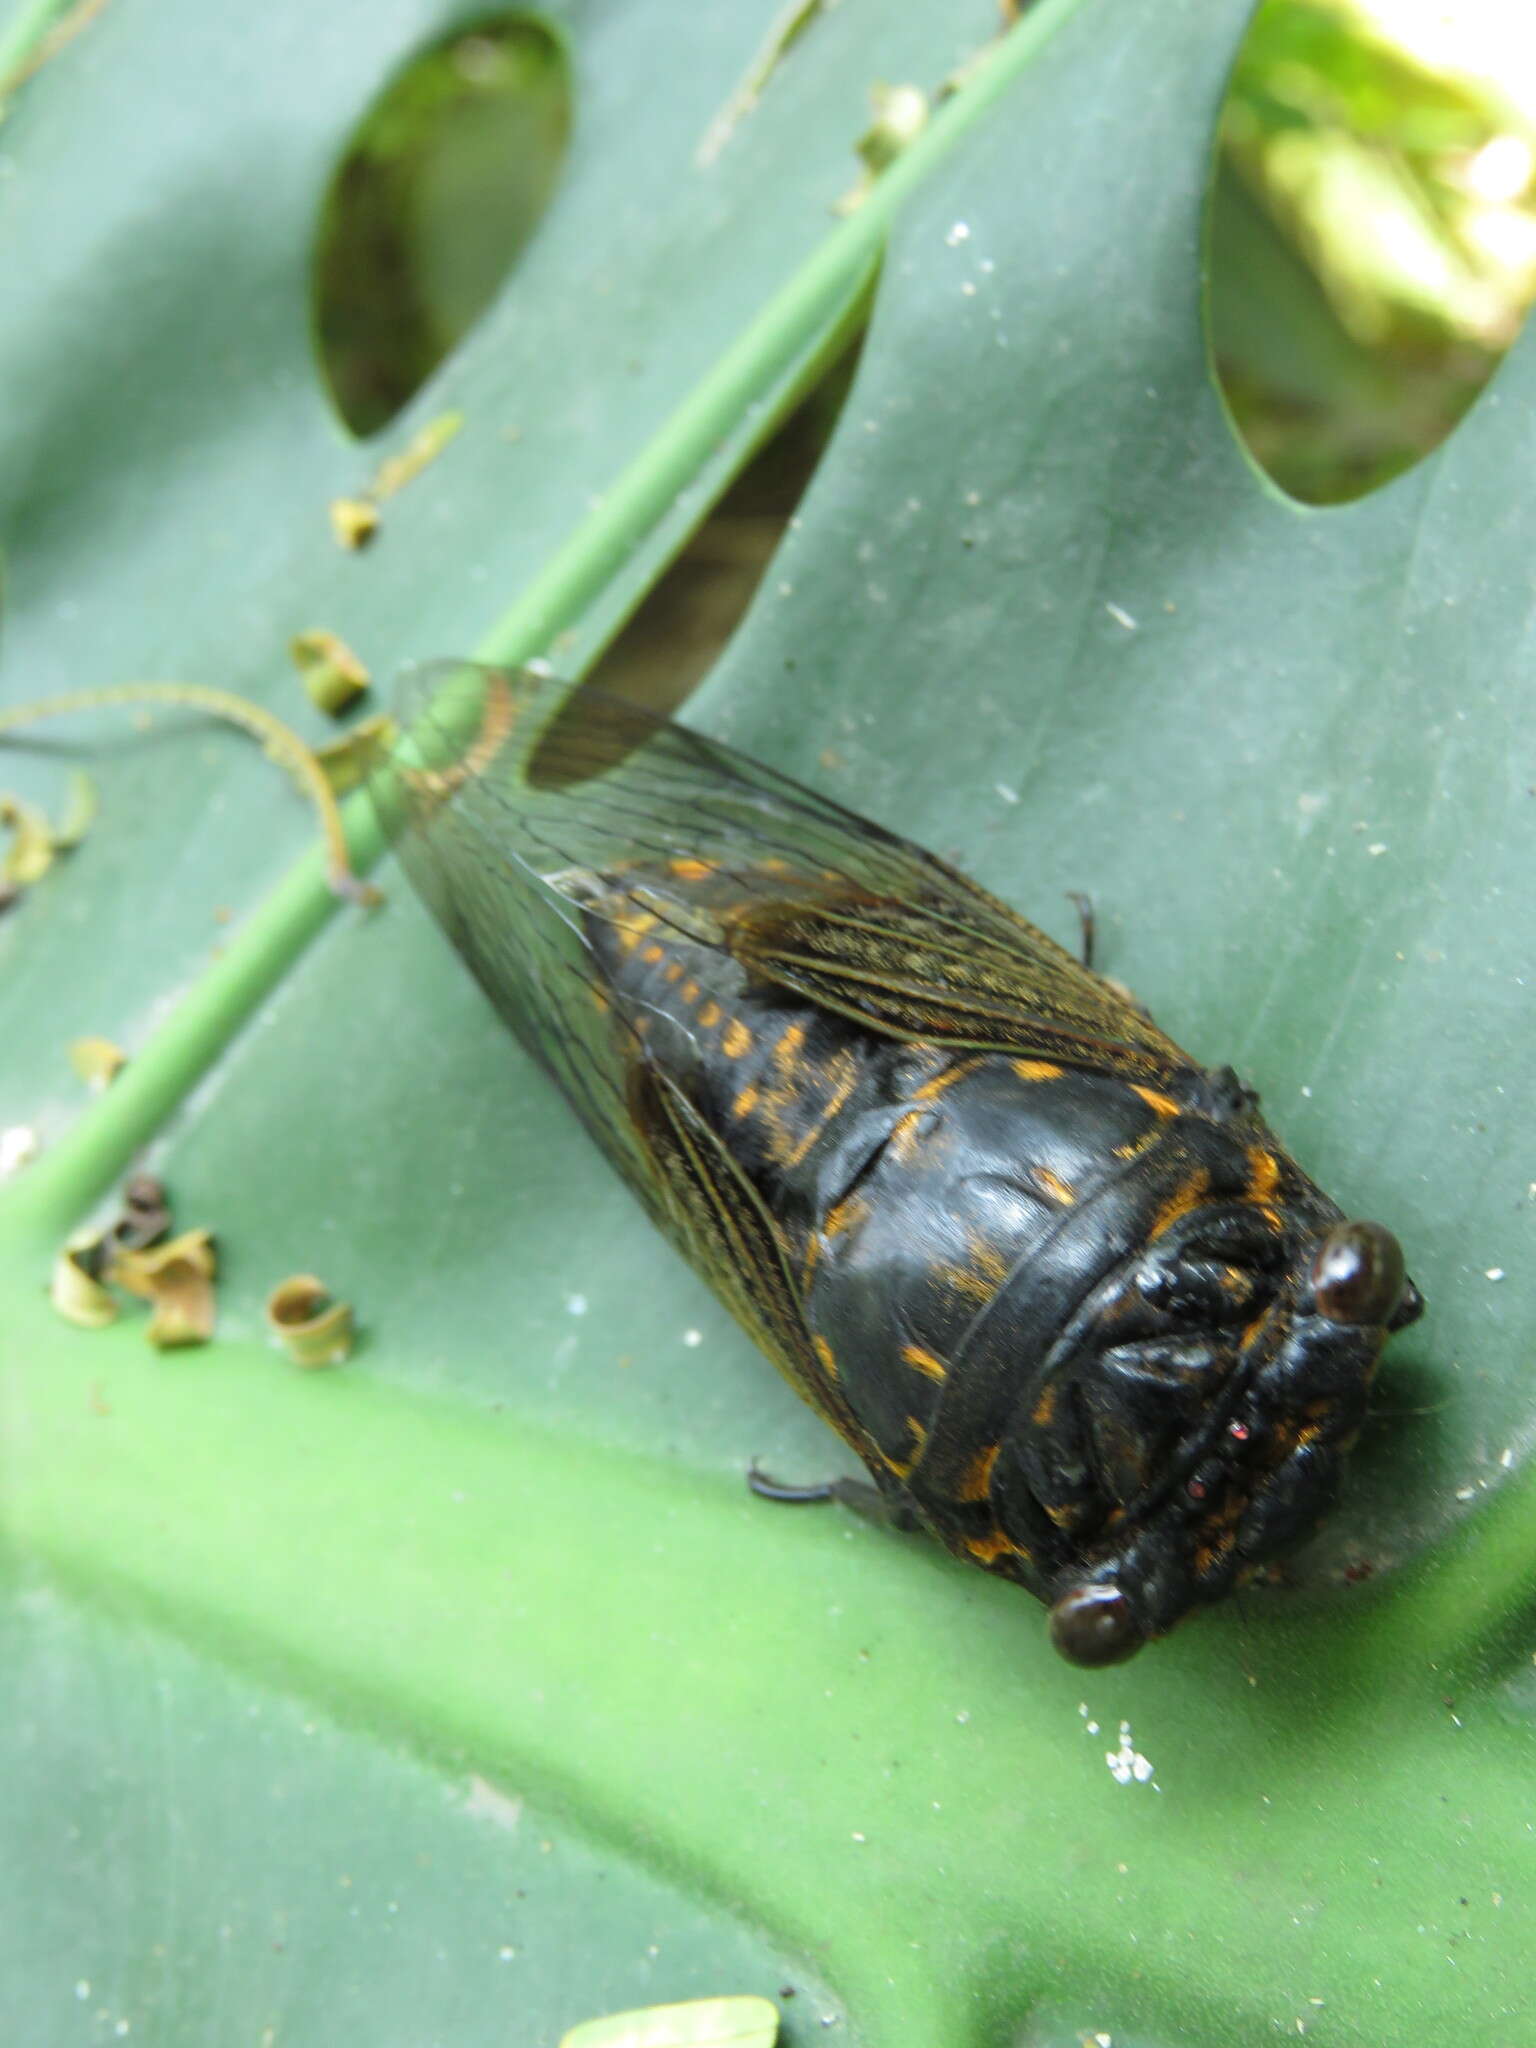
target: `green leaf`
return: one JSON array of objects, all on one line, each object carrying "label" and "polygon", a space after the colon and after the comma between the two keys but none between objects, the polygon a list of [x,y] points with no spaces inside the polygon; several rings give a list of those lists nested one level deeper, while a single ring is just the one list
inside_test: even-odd
[{"label": "green leaf", "polygon": [[566,2034],[560,2048],[772,2048],[778,2034],[778,2013],[767,2000],[754,1997],[723,1997],[615,2014],[582,2023]]},{"label": "green leaf", "polygon": [[[96,827],[0,927],[0,1123],[39,1126],[52,1147],[7,1188],[3,1229],[8,1658],[25,1708],[3,1720],[0,1979],[30,2038],[218,2039],[553,2042],[593,2011],[786,1987],[783,2038],[942,2048],[1244,2040],[1299,2029],[1341,2042],[1498,2040],[1525,1996],[1536,1911],[1523,1802],[1531,1761],[1530,1201],[1528,603],[1536,352],[1527,339],[1447,446],[1384,492],[1323,514],[1281,500],[1239,452],[1211,384],[1199,316],[1201,211],[1217,110],[1247,9],[1236,0],[1039,6],[847,222],[832,219],[875,79],[935,82],[991,31],[991,11],[846,0],[811,23],[706,173],[692,153],[764,38],[766,7],[571,6],[576,118],[564,184],[501,297],[390,433],[455,409],[466,426],[355,556],[331,542],[325,509],[377,466],[336,432],[307,346],[307,263],[326,180],[382,80],[448,18],[423,0],[261,11],[240,25],[179,1],[105,11],[11,106],[10,261],[29,286],[5,332],[6,695],[166,674],[291,703],[287,640],[321,618],[378,674],[406,656],[600,645],[717,486],[856,292],[893,215],[872,330],[837,435],[751,613],[689,717],[946,852],[1065,936],[1068,887],[1093,892],[1110,970],[1202,1058],[1234,1061],[1324,1186],[1401,1233],[1431,1313],[1389,1356],[1378,1425],[1307,1593],[1247,1597],[1118,1670],[1086,1678],[1051,1658],[1034,1604],[910,1540],[745,1497],[744,1465],[822,1477],[837,1448],[647,1227],[463,978],[395,874],[382,913],[334,912],[300,807],[236,739],[192,727],[103,745]],[[54,1243],[155,1132],[155,1170],[222,1248],[219,1340],[176,1359],[54,1322],[42,1296]],[[261,1303],[284,1273],[312,1271],[357,1308],[365,1345],[339,1372],[299,1375],[265,1347]],[[86,1031],[112,1035],[134,1059],[80,1123],[63,1047]],[[21,794],[49,795],[49,760],[15,756]]]}]

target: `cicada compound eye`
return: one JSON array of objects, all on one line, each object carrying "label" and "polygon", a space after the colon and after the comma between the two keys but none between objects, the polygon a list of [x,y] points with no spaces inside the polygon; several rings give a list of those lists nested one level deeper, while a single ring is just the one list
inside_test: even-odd
[{"label": "cicada compound eye", "polygon": [[1049,1628],[1053,1647],[1070,1663],[1085,1667],[1105,1666],[1126,1660],[1142,1646],[1147,1636],[1126,1594],[1116,1586],[1102,1583],[1077,1586],[1058,1597],[1050,1609]]},{"label": "cicada compound eye", "polygon": [[1311,1278],[1318,1312],[1334,1321],[1355,1326],[1386,1326],[1403,1298],[1406,1279],[1404,1256],[1395,1237],[1382,1226],[1367,1221],[1349,1221],[1330,1229],[1313,1259]]}]

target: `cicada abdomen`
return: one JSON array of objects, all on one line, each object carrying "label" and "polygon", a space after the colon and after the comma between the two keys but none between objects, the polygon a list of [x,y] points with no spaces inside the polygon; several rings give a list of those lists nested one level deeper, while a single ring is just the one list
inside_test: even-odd
[{"label": "cicada abdomen", "polygon": [[1049,1605],[1055,1646],[1081,1664],[1119,1660],[1299,1543],[1332,1503],[1385,1337],[1421,1312],[1395,1240],[1380,1225],[1348,1220],[1284,1152],[1231,1070],[1203,1070],[1117,989],[936,857],[705,738],[588,690],[462,665],[424,675],[406,701],[404,753],[377,782],[410,875],[513,1029],[550,1072],[649,1209],[795,1387],[855,1447],[884,1496],[964,1559],[1023,1585]]}]

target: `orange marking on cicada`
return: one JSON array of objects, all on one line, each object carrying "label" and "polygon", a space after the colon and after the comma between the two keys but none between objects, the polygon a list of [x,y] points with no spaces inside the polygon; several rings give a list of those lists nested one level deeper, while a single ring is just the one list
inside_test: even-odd
[{"label": "orange marking on cicada", "polygon": [[1247,1194],[1248,1199],[1261,1206],[1268,1205],[1280,1181],[1280,1166],[1278,1158],[1266,1148],[1257,1146],[1250,1149],[1248,1155],[1250,1178]]},{"label": "orange marking on cicada", "polygon": [[732,1104],[732,1115],[739,1120],[751,1115],[759,1100],[759,1090],[754,1086],[748,1086],[737,1094]]},{"label": "orange marking on cicada", "polygon": [[1132,1090],[1160,1118],[1170,1119],[1179,1116],[1182,1112],[1180,1104],[1172,1097],[1163,1092],[1139,1083],[1131,1083]]},{"label": "orange marking on cicada", "polygon": [[882,1449],[879,1454],[887,1467],[895,1476],[904,1479],[909,1476],[926,1446],[928,1432],[925,1425],[916,1417],[909,1415],[906,1419],[906,1425],[912,1439],[913,1447],[911,1455],[904,1461],[895,1459]]},{"label": "orange marking on cicada", "polygon": [[772,1057],[774,1065],[781,1074],[791,1071],[803,1051],[807,1031],[803,1024],[795,1023],[786,1028],[773,1048]]},{"label": "orange marking on cicada", "polygon": [[935,1075],[913,1091],[913,1100],[930,1100],[936,1097],[984,1063],[984,1057],[971,1057],[960,1061]]},{"label": "orange marking on cicada", "polygon": [[1119,1160],[1130,1161],[1159,1143],[1161,1138],[1160,1128],[1154,1126],[1136,1139],[1112,1148],[1112,1156]]},{"label": "orange marking on cicada", "polygon": [[1235,1539],[1231,1530],[1223,1530],[1213,1542],[1197,1544],[1193,1556],[1194,1571],[1197,1578],[1203,1577],[1225,1558],[1233,1547]]},{"label": "orange marking on cicada", "polygon": [[902,1347],[900,1355],[903,1362],[937,1382],[943,1382],[948,1377],[948,1366],[931,1352],[918,1345],[909,1344]]},{"label": "orange marking on cicada", "polygon": [[1078,1198],[1074,1188],[1047,1167],[1036,1165],[1030,1168],[1030,1181],[1049,1199],[1064,1207],[1074,1205]]},{"label": "orange marking on cicada", "polygon": [[690,1006],[698,1000],[701,991],[696,981],[689,979],[683,983],[680,993],[682,1000]]},{"label": "orange marking on cicada", "polygon": [[793,1099],[780,1091],[770,1089],[762,1094],[760,1102],[760,1121],[764,1127],[764,1141],[770,1156],[779,1164],[783,1164],[795,1148],[796,1141],[792,1138],[784,1114],[785,1105]]},{"label": "orange marking on cicada", "polygon": [[667,862],[668,872],[682,880],[699,881],[707,878],[715,871],[708,863],[693,857],[678,857]]},{"label": "orange marking on cicada", "polygon": [[1184,1216],[1202,1204],[1209,1192],[1209,1174],[1203,1169],[1196,1169],[1175,1191],[1158,1210],[1148,1234],[1148,1242],[1155,1241]]},{"label": "orange marking on cicada", "polygon": [[1001,1445],[995,1442],[974,1456],[962,1478],[957,1498],[962,1502],[978,1502],[988,1498],[995,1464],[1000,1453]]},{"label": "orange marking on cicada", "polygon": [[829,1239],[862,1222],[867,1214],[867,1204],[862,1197],[855,1195],[844,1198],[829,1210],[822,1226],[822,1235]]},{"label": "orange marking on cicada", "polygon": [[643,963],[649,965],[654,965],[660,962],[664,956],[664,949],[660,944],[653,942],[644,947],[640,956]]},{"label": "orange marking on cicada", "polygon": [[675,983],[682,978],[685,971],[681,961],[674,960],[669,962],[664,970],[664,977],[668,983]]},{"label": "orange marking on cicada", "polygon": [[826,1375],[831,1380],[836,1381],[839,1376],[837,1364],[831,1346],[823,1336],[816,1334],[813,1338],[813,1346],[817,1359]]},{"label": "orange marking on cicada", "polygon": [[711,1029],[720,1022],[723,1012],[716,1002],[712,1000],[705,1002],[699,1009],[697,1020],[701,1028]]},{"label": "orange marking on cicada", "polygon": [[1010,1269],[1009,1261],[999,1250],[984,1239],[971,1234],[968,1238],[968,1247],[976,1269],[994,1288],[1002,1285],[1008,1278]]},{"label": "orange marking on cicada", "polygon": [[893,1157],[900,1163],[906,1164],[912,1157],[917,1137],[927,1120],[926,1112],[910,1111],[899,1120],[892,1130],[887,1143]]},{"label": "orange marking on cicada", "polygon": [[981,1305],[989,1304],[996,1297],[997,1282],[986,1275],[964,1267],[951,1266],[941,1268],[939,1276],[953,1291]]},{"label": "orange marking on cicada", "polygon": [[788,1166],[798,1165],[825,1130],[827,1124],[844,1106],[858,1084],[859,1074],[858,1063],[851,1053],[845,1051],[837,1054],[829,1064],[826,1073],[833,1083],[829,1096],[816,1115],[810,1127],[795,1146],[784,1162]]},{"label": "orange marking on cicada", "polygon": [[1019,1058],[1011,1062],[1013,1070],[1019,1078],[1029,1083],[1044,1082],[1062,1077],[1064,1070],[1060,1065],[1047,1061]]},{"label": "orange marking on cicada", "polygon": [[1280,1216],[1271,1199],[1281,1182],[1281,1165],[1277,1156],[1261,1147],[1255,1147],[1249,1152],[1250,1180],[1246,1194],[1247,1198],[1277,1232],[1283,1228]]},{"label": "orange marking on cicada", "polygon": [[953,1055],[938,1046],[913,1046],[910,1078],[912,1086],[911,1091],[915,1093],[917,1082],[930,1080],[947,1066]]},{"label": "orange marking on cicada", "polygon": [[735,1059],[744,1056],[752,1049],[753,1037],[748,1028],[737,1019],[732,1019],[727,1023],[722,1038],[722,1049],[728,1057]]},{"label": "orange marking on cicada", "polygon": [[1054,1419],[1058,1391],[1054,1383],[1044,1389],[1036,1403],[1031,1418],[1036,1427],[1048,1427]]},{"label": "orange marking on cicada", "polygon": [[1015,1554],[1015,1545],[999,1530],[995,1530],[986,1536],[965,1538],[966,1551],[982,1565],[989,1565],[1004,1555]]}]

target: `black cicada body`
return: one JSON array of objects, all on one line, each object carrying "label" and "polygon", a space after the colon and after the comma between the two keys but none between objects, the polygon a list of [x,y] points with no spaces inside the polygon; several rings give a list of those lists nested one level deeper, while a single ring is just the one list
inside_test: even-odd
[{"label": "black cicada body", "polygon": [[405,708],[403,753],[377,784],[410,875],[517,1035],[546,1067],[653,1215],[795,1387],[857,1450],[884,1496],[957,1554],[1049,1602],[1055,1646],[1081,1664],[1117,1661],[1297,1544],[1331,1504],[1384,1338],[1421,1311],[1394,1239],[1378,1225],[1348,1221],[1282,1150],[1231,1070],[1202,1070],[1115,988],[932,855],[708,740],[594,692],[462,665],[420,679]]}]

